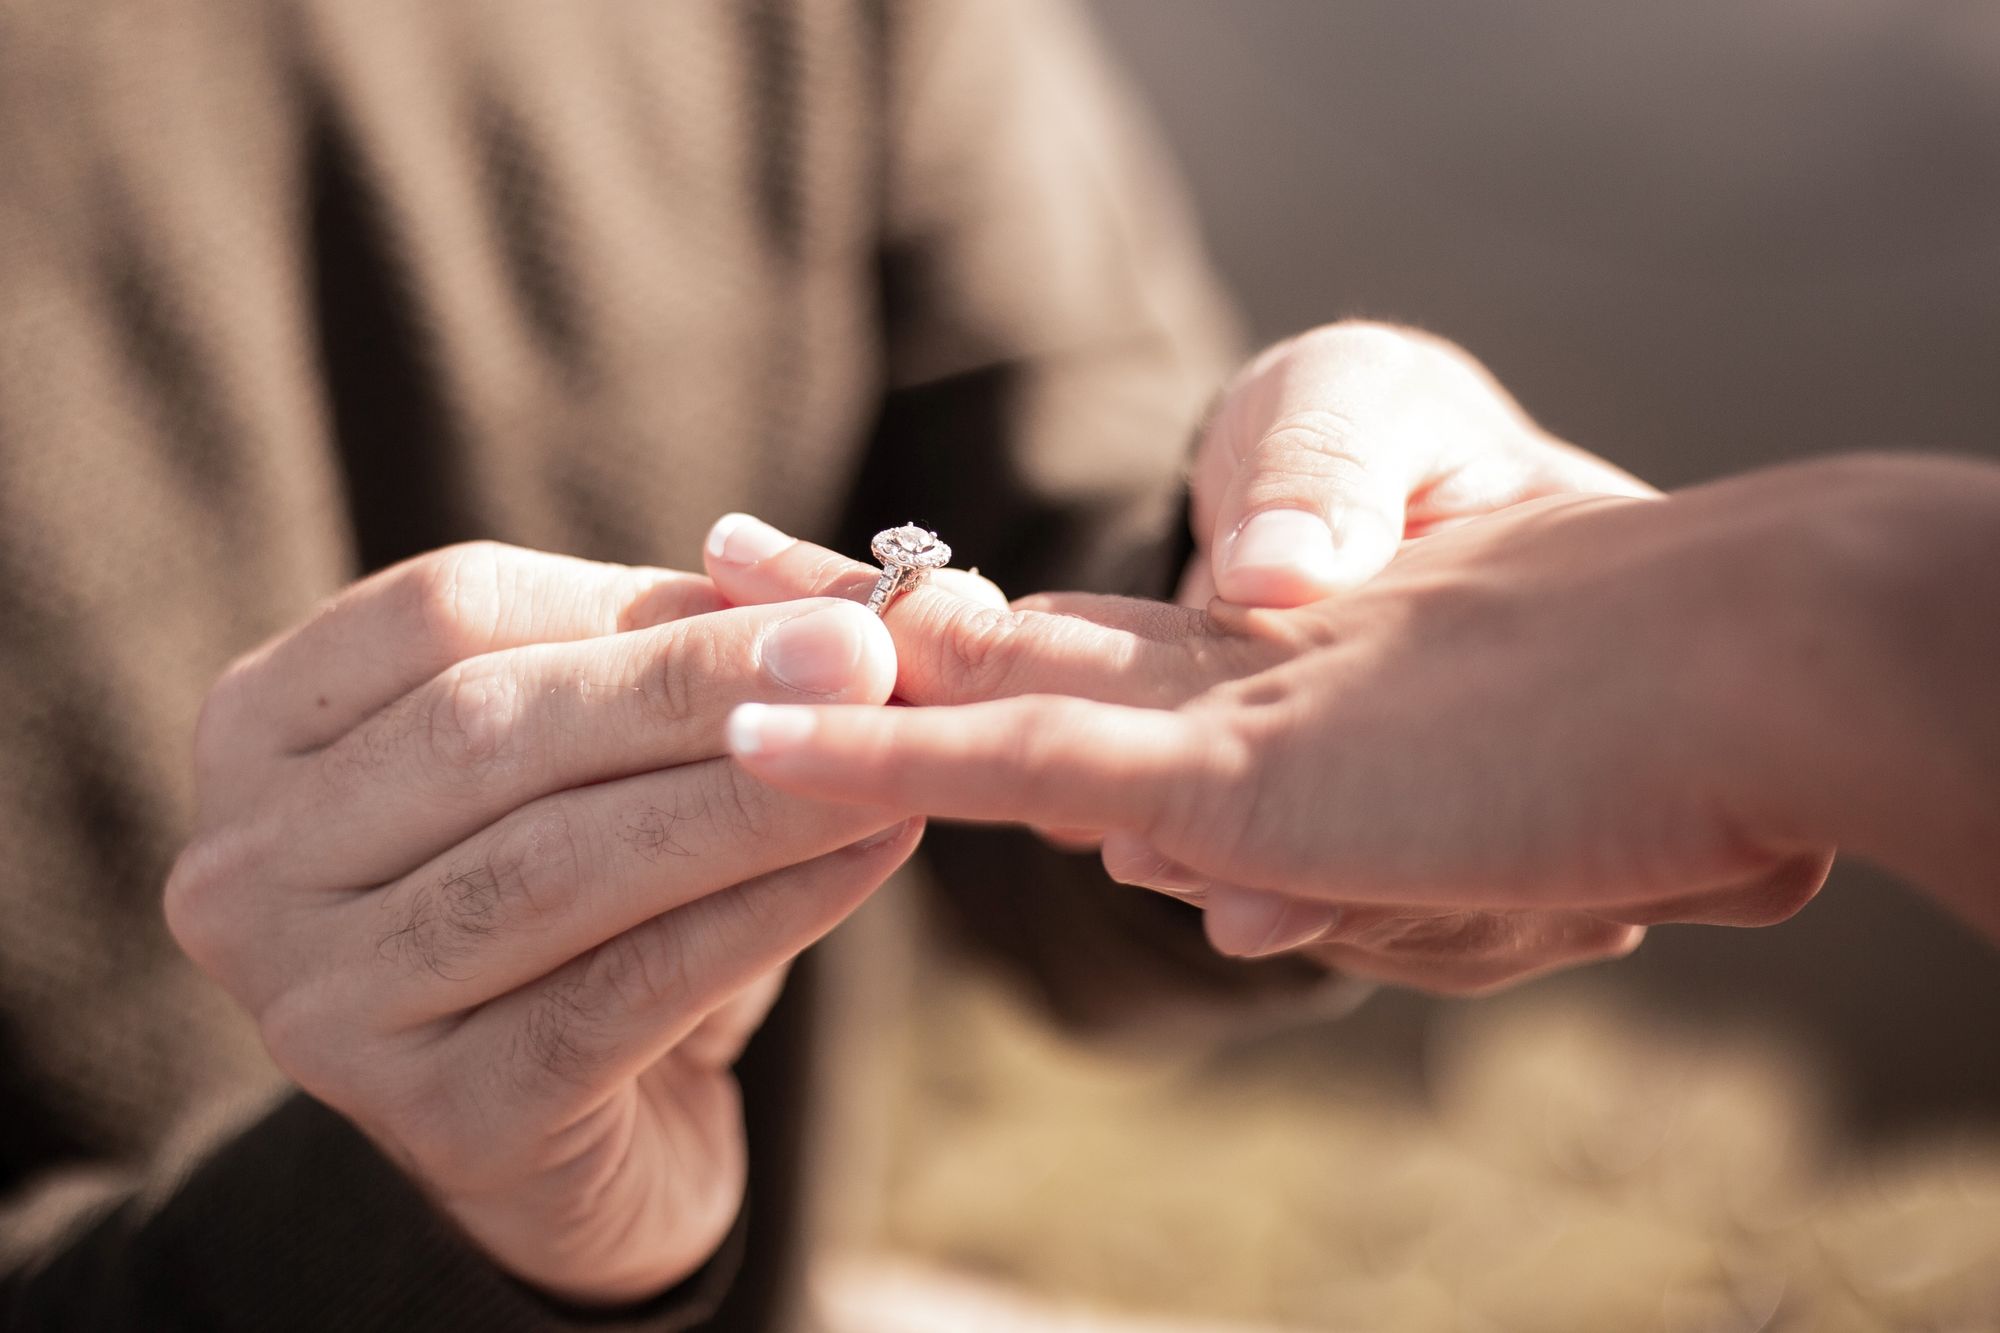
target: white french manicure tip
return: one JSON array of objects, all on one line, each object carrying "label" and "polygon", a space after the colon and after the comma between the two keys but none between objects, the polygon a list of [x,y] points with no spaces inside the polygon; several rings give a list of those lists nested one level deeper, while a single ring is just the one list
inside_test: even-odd
[{"label": "white french manicure tip", "polygon": [[718,518],[712,526],[705,542],[705,550],[710,557],[719,559],[723,557],[729,535],[749,517],[744,513],[731,511]]},{"label": "white french manicure tip", "polygon": [[1320,515],[1297,509],[1272,509],[1251,516],[1237,529],[1230,553],[1230,564],[1241,569],[1283,569],[1316,578],[1331,571],[1335,562],[1335,543],[1331,528]]},{"label": "white french manicure tip", "polygon": [[738,705],[729,715],[725,729],[726,741],[732,753],[741,756],[765,754],[794,745],[807,739],[816,727],[816,720],[810,708],[778,707],[752,702]]},{"label": "white french manicure tip", "polygon": [[741,704],[733,709],[726,721],[726,740],[731,752],[738,755],[752,755],[758,752],[762,743],[762,715],[769,711],[766,705],[752,702]]}]

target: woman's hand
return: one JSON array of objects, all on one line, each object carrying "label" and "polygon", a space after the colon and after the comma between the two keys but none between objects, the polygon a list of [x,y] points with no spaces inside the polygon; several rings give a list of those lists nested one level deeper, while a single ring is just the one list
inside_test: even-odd
[{"label": "woman's hand", "polygon": [[733,1062],[777,995],[789,959],[841,920],[910,854],[920,829],[906,814],[777,793],[728,758],[723,720],[740,701],[885,701],[895,672],[892,646],[873,617],[851,604],[817,603],[725,610],[707,579],[479,544],[426,555],[355,585],[303,627],[239,662],[209,695],[196,742],[200,827],[166,886],[167,919],[183,946],[255,1019],[275,1062],[307,1090],[356,1122],[492,1259],[518,1277],[580,1302],[623,1302],[647,1296],[692,1273],[725,1237],[741,1201],[747,1161]]},{"label": "woman's hand", "polygon": [[[952,591],[962,580],[937,580],[897,600],[886,619],[898,643],[898,695],[914,704],[970,707],[751,713],[737,720],[745,764],[776,782],[858,800],[873,792],[892,806],[1106,833],[1104,860],[1113,877],[1158,888],[1205,906],[1211,939],[1223,950],[1246,956],[1301,949],[1357,974],[1453,993],[1488,989],[1535,973],[1630,951],[1655,912],[1637,904],[1607,913],[1573,905],[1508,904],[1451,894],[1450,888],[1476,888],[1475,876],[1443,877],[1422,897],[1373,869],[1356,874],[1341,865],[1346,820],[1370,828],[1390,868],[1433,840],[1443,810],[1407,784],[1416,742],[1441,742],[1467,722],[1413,720],[1413,745],[1370,755],[1346,777],[1390,817],[1377,829],[1363,804],[1327,811],[1311,798],[1328,775],[1284,770],[1310,764],[1302,728],[1326,731],[1373,719],[1377,707],[1345,687],[1370,665],[1397,679],[1386,653],[1441,652],[1454,613],[1473,617],[1457,634],[1479,630],[1479,597],[1452,595],[1451,580],[1410,563],[1362,591],[1302,610],[1201,613],[1154,602],[1078,595],[1028,598],[1009,611]],[[710,542],[708,568],[722,594],[745,604],[809,595],[865,597],[875,570],[734,515]],[[1250,826],[1229,833],[1236,814],[1284,823],[1296,872],[1273,876],[1251,861]],[[1221,784],[1229,789],[1198,811],[1179,811],[1174,792]],[[1402,791],[1369,782],[1371,765],[1398,764]],[[1461,708],[1447,671],[1439,673],[1437,708]],[[1258,765],[1233,746],[1239,735],[1260,737]],[[788,742],[784,728],[819,719],[810,739]],[[1411,556],[1433,542],[1470,542],[1473,528],[1415,544]],[[1474,786],[1494,774],[1460,774]]]},{"label": "woman's hand", "polygon": [[[1787,709],[1768,705],[1770,646],[1832,634],[1792,576],[1815,577],[1787,522],[1797,497],[1772,484],[1715,487],[1664,502],[1572,497],[1532,503],[1410,543],[1381,576],[1349,594],[1285,612],[1217,606],[1212,615],[1106,597],[1042,596],[997,613],[939,593],[912,595],[891,612],[908,698],[964,703],[951,708],[748,708],[732,719],[732,746],[748,768],[787,791],[948,816],[1100,829],[1112,876],[1197,897],[1208,910],[1211,939],[1232,953],[1311,943],[1351,970],[1450,989],[1478,988],[1550,965],[1629,949],[1635,924],[1673,920],[1757,925],[1788,917],[1818,890],[1831,858],[1825,839],[1776,796],[1765,744]],[[747,568],[710,567],[724,595],[743,600],[788,584],[801,591],[843,591],[840,559],[794,544]],[[1407,945],[1429,934],[1446,943],[1412,965]]]},{"label": "woman's hand", "polygon": [[1351,322],[1325,326],[1272,346],[1248,364],[1225,391],[1201,436],[1191,476],[1192,517],[1198,552],[1183,583],[1181,602],[1201,607],[1214,595],[1243,606],[1292,607],[1358,586],[1382,571],[1406,540],[1528,500],[1568,493],[1655,495],[1643,482],[1539,429],[1472,356],[1441,338],[1385,325]]}]

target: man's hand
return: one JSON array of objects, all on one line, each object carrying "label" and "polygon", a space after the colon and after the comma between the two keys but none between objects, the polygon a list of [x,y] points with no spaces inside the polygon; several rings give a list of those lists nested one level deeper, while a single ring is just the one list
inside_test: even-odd
[{"label": "man's hand", "polygon": [[732,1062],[776,996],[787,962],[859,904],[914,848],[920,824],[900,812],[786,796],[746,773],[723,748],[724,717],[742,701],[882,703],[895,675],[893,646],[875,619],[851,604],[812,601],[726,611],[706,579],[477,544],[427,555],[357,584],[302,628],[235,664],[208,698],[197,735],[200,829],[167,884],[167,917],[182,946],[254,1016],[275,1061],[303,1087],[355,1121],[501,1266],[574,1301],[642,1299],[691,1273],[716,1249],[740,1206],[746,1165]]},{"label": "man's hand", "polygon": [[1242,606],[1293,607],[1358,586],[1386,568],[1403,541],[1528,500],[1567,493],[1655,495],[1642,481],[1542,431],[1468,353],[1440,338],[1379,324],[1345,323],[1322,327],[1274,345],[1248,364],[1225,391],[1202,434],[1192,473],[1192,519],[1199,552],[1183,582],[1181,602],[1202,607],[1213,594]]},{"label": "man's hand", "polygon": [[[1005,610],[992,591],[949,571],[898,599],[885,617],[898,645],[898,695],[912,704],[973,706],[769,713],[740,720],[744,762],[778,783],[840,799],[878,799],[897,808],[1015,821],[1069,831],[1080,844],[1104,835],[1104,865],[1115,879],[1164,891],[1203,907],[1210,940],[1224,952],[1252,957],[1298,950],[1356,975],[1456,994],[1484,990],[1548,970],[1629,952],[1644,933],[1635,924],[1576,909],[1494,911],[1452,901],[1415,901],[1330,872],[1280,882],[1236,875],[1231,854],[1180,860],[1142,836],[1157,823],[1171,822],[1182,837],[1219,836],[1245,807],[1295,813],[1304,833],[1323,830],[1309,773],[1295,790],[1230,791],[1211,808],[1167,810],[1163,793],[1177,784],[1213,784],[1216,765],[1248,782],[1285,780],[1237,761],[1226,747],[1241,719],[1226,704],[1245,699],[1249,717],[1278,721],[1284,699],[1260,694],[1299,688],[1276,671],[1332,633],[1333,623],[1392,629],[1403,621],[1392,590],[1293,612],[1261,612],[1227,621],[1162,603],[1081,594],[1028,598]],[[720,593],[741,604],[820,595],[865,598],[877,571],[735,514],[719,523],[708,545],[708,567]],[[1410,829],[1420,850],[1432,836],[1419,792],[1392,827]],[[791,745],[784,729],[816,719],[824,729]],[[1193,720],[1221,720],[1212,737],[1188,737]],[[842,783],[836,753],[854,760],[853,784]]]}]

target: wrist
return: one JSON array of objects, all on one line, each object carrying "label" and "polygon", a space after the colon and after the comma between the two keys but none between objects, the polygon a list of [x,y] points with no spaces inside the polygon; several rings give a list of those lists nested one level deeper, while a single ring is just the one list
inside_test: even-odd
[{"label": "wrist", "polygon": [[1743,481],[1746,513],[1761,515],[1732,546],[1730,580],[1729,669],[1715,675],[1729,702],[1717,712],[1733,737],[1741,808],[1753,812],[1746,831],[1780,849],[1836,845],[1949,895],[1965,867],[1959,863],[1987,815],[1998,726],[1965,715],[1988,688],[1993,646],[1972,643],[2000,601],[2000,469],[1942,459],[1870,456],[1774,470]]}]

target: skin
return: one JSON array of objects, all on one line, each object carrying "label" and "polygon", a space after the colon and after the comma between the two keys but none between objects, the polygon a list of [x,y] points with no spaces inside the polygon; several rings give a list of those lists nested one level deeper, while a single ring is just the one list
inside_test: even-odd
[{"label": "skin", "polygon": [[[166,886],[167,920],[186,951],[249,1011],[280,1068],[371,1136],[505,1270],[568,1299],[605,1304],[645,1297],[687,1275],[712,1253],[742,1201],[745,1145],[730,1066],[776,996],[788,959],[838,922],[910,854],[921,828],[903,812],[791,797],[752,778],[724,752],[723,719],[741,701],[882,703],[899,675],[891,637],[853,606],[797,604],[798,583],[722,597],[706,579],[477,544],[434,553],[355,585],[310,622],[235,664],[208,697],[196,742],[200,824]],[[1449,431],[1480,435],[1512,460],[1496,472],[1444,456],[1406,469],[1412,523],[1443,523],[1487,500],[1594,485],[1644,489],[1524,427],[1518,410],[1480,398],[1477,368],[1449,347],[1360,326],[1320,332],[1249,369],[1208,430],[1192,485],[1206,543],[1268,597],[1297,597],[1324,578],[1363,579],[1381,552],[1328,567],[1311,540],[1251,543],[1253,561],[1229,535],[1263,510],[1363,512],[1394,524],[1397,487],[1363,487],[1344,500],[1361,447],[1410,415],[1398,405],[1461,396]],[[1383,975],[1532,934],[1549,941],[1530,967],[1626,949],[1636,933],[1538,918],[1404,912],[1384,915],[1371,946]],[[899,671],[904,696],[934,702],[973,696],[984,684],[978,666],[932,650]],[[1384,385],[1351,436],[1290,410],[1297,385]],[[1004,598],[985,581],[948,571],[912,605],[954,589],[950,604],[1004,616]],[[709,563],[734,575],[751,529],[711,537]],[[864,593],[874,574],[843,564],[849,591]],[[1318,439],[1329,463],[1320,467],[1297,446]]]},{"label": "skin", "polygon": [[[652,1295],[711,1255],[740,1206],[746,1163],[732,1063],[772,1002],[790,959],[856,907],[915,847],[924,811],[1030,822],[1096,845],[1114,876],[1196,901],[1217,947],[1239,954],[1299,951],[1360,974],[1442,990],[1474,991],[1633,948],[1646,920],[1777,920],[1813,893],[1836,835],[1985,906],[2000,725],[1986,701],[1996,575],[1991,471],[1889,485],[1877,469],[1665,501],[1542,499],[1581,491],[1643,497],[1647,487],[1542,433],[1455,347],[1376,326],[1335,326],[1282,345],[1245,370],[1206,430],[1191,477],[1200,548],[1186,587],[1229,592],[1205,611],[1115,598],[1051,596],[1008,605],[991,583],[947,570],[876,620],[858,609],[876,572],[737,515],[719,522],[706,547],[710,579],[475,544],[430,554],[353,586],[307,624],[236,663],[207,699],[196,742],[200,822],[166,889],[167,920],[187,952],[245,1006],[283,1070],[369,1134],[498,1265],[577,1302],[616,1303]],[[1915,677],[1933,691],[1920,706],[1898,691]],[[1876,792],[1925,793],[1893,810]],[[1550,698],[1578,725],[1549,726]]]},{"label": "skin", "polygon": [[1421,332],[1364,321],[1324,326],[1276,344],[1248,363],[1226,389],[1204,430],[1191,471],[1192,524],[1199,552],[1183,583],[1182,603],[1202,607],[1215,595],[1239,606],[1290,608],[1357,587],[1382,572],[1404,542],[1524,501],[1566,494],[1656,495],[1653,487],[1541,429],[1474,358],[1454,344]]},{"label": "skin", "polygon": [[990,699],[942,709],[745,709],[731,722],[732,745],[752,770],[785,789],[975,820],[1080,821],[1108,831],[1102,856],[1114,877],[1205,891],[1216,944],[1234,950],[1312,910],[1331,912],[1331,933],[1411,903],[1446,911],[1536,910],[1616,921],[1769,924],[1792,914],[1819,888],[1836,842],[1890,867],[2000,936],[1991,868],[2000,844],[2000,715],[1990,696],[2000,662],[2000,467],[1938,459],[1862,459],[1770,471],[1653,501],[1576,497],[1536,501],[1410,544],[1364,589],[1292,610],[1177,612],[1098,599],[1034,598],[1007,630],[984,630]]},{"label": "skin", "polygon": [[873,616],[844,602],[726,610],[705,578],[476,544],[426,555],[353,586],[305,625],[237,662],[209,695],[197,733],[200,827],[166,885],[167,920],[184,949],[252,1015],[280,1068],[361,1128],[495,1261],[517,1276],[576,1302],[615,1303],[647,1296],[688,1275],[712,1254],[737,1214],[745,1182],[745,1140],[731,1064],[776,997],[789,959],[840,921],[912,852],[921,830],[905,813],[783,795],[746,773],[723,749],[723,719],[741,701],[882,703],[895,675],[892,645]]},{"label": "skin", "polygon": [[[1373,323],[1344,323],[1316,329],[1267,349],[1234,378],[1203,429],[1190,474],[1196,555],[1182,581],[1182,603],[1205,606],[1218,585],[1236,607],[1291,608],[1362,586],[1381,572],[1402,543],[1540,497],[1582,493],[1653,496],[1646,484],[1541,430],[1467,352],[1430,335]],[[1105,847],[1112,874],[1203,905],[1212,942],[1229,953],[1255,955],[1294,952],[1354,974],[1450,993],[1478,992],[1559,967],[1624,955],[1644,933],[1631,923],[1568,912],[1462,910],[1413,904],[1344,904],[1336,917],[1323,904],[1252,902],[1174,867],[1141,871],[1115,836]],[[1190,621],[1170,608],[1105,600],[1026,599],[1010,614],[992,585],[949,572],[893,607],[887,619],[901,650],[900,698],[925,705],[998,697],[1037,688],[1149,703],[1178,696],[1187,686],[1103,668],[1128,662],[1130,643],[1052,614],[1080,610],[1148,640],[1182,634]],[[708,568],[726,596],[748,604],[805,595],[864,596],[874,571],[731,515],[710,543]],[[1075,848],[1096,847],[1104,834],[1053,810],[1032,824],[1053,841]],[[1019,675],[1002,642],[1039,645],[1056,669]],[[976,613],[941,593],[956,593],[982,604]]]},{"label": "skin", "polygon": [[[992,596],[964,596],[962,582],[941,577],[898,599],[885,618],[898,646],[898,698],[921,707],[819,713],[780,710],[840,727],[968,719],[976,725],[989,709],[1022,708],[1036,715],[1033,732],[1009,731],[1004,716],[959,765],[928,770],[949,777],[951,789],[934,791],[896,779],[900,739],[853,774],[860,788],[879,790],[891,808],[937,807],[950,813],[1064,828],[1066,839],[1103,844],[1111,875],[1203,904],[1210,941],[1226,952],[1248,956],[1297,951],[1359,975],[1457,993],[1480,991],[1542,971],[1629,952],[1642,932],[1625,922],[1570,911],[1464,911],[1448,905],[1399,903],[1349,904],[1339,919],[1330,919],[1321,903],[1307,903],[1277,931],[1246,939],[1228,894],[1182,868],[1170,873],[1135,875],[1114,822],[1097,809],[1106,793],[1079,801],[1079,784],[1065,778],[1043,795],[1029,790],[1095,745],[1085,734],[1043,760],[1039,739],[1057,734],[1098,699],[1151,721],[1194,706],[1211,686],[1281,661],[1288,641],[1282,634],[1232,632],[1203,612],[1156,602],[1084,595],[1050,595],[997,607]],[[864,598],[876,571],[739,514],[723,520],[709,544],[708,568],[719,590],[736,601],[778,603],[803,594]],[[814,767],[818,737],[802,752],[747,741],[738,718],[738,755],[779,785],[814,787],[834,799],[851,798],[839,768],[858,751],[829,732],[840,756]],[[1023,806],[988,810],[965,805],[987,764],[1005,754],[998,771],[1020,771]],[[1151,764],[1143,749],[1119,749],[1121,784]],[[1313,611],[1240,613],[1295,621]]]}]

